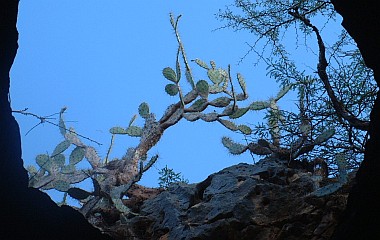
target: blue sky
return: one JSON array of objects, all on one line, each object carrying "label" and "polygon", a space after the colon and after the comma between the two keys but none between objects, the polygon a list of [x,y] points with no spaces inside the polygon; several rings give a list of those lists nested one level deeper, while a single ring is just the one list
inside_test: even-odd
[{"label": "blue sky", "polygon": [[[213,31],[224,24],[214,17],[218,10],[223,8],[232,1],[217,0],[199,1],[101,1],[97,0],[63,1],[38,0],[20,2],[18,25],[20,34],[19,49],[11,74],[12,81],[11,92],[13,110],[25,109],[41,116],[57,113],[64,106],[69,107],[65,116],[68,126],[74,127],[77,132],[104,144],[100,146],[93,143],[88,143],[96,148],[101,157],[105,157],[111,137],[108,130],[114,126],[126,126],[141,102],[149,103],[151,110],[159,119],[168,105],[177,102],[178,98],[170,97],[164,92],[166,81],[161,73],[163,68],[169,66],[174,67],[177,45],[174,33],[169,22],[169,13],[182,14],[179,26],[182,39],[189,59],[199,58],[205,61],[214,60],[218,66],[226,68],[230,63],[234,74],[241,72],[247,81],[250,100],[265,100],[278,91],[277,84],[265,75],[265,66],[254,67],[255,55],[249,55],[243,63],[237,64],[250,48],[244,42],[254,42],[253,36],[245,32],[236,32],[226,29]],[[243,162],[252,163],[252,158],[248,153],[238,156],[230,156],[221,143],[221,136],[230,136],[237,140],[242,139],[241,135],[233,133],[217,123],[191,122],[183,121],[167,130],[159,143],[150,153],[160,155],[159,160],[143,178],[140,183],[149,186],[157,186],[157,170],[167,166],[182,174],[191,182],[200,182],[210,174],[231,165]],[[43,153],[50,153],[63,138],[55,126],[45,123],[32,130],[29,134],[25,135],[39,120],[27,116],[16,115],[21,128],[24,165],[34,164],[35,155]],[[117,136],[111,157],[121,157],[128,147],[137,145],[137,140],[127,136]],[[206,73],[200,68],[192,64],[195,80],[206,79]],[[257,123],[260,119],[253,112],[249,116],[249,122]],[[293,100],[283,100],[285,105],[289,105]],[[247,119],[238,123],[247,123]],[[141,118],[137,123],[142,124]]]}]

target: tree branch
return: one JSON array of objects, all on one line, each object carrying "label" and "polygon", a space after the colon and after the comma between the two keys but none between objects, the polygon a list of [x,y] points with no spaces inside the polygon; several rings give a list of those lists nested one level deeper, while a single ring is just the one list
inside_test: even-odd
[{"label": "tree branch", "polygon": [[299,13],[297,9],[292,10],[294,11],[289,11],[288,13],[295,18],[300,20],[307,26],[311,28],[316,35],[319,49],[319,61],[317,65],[317,72],[324,85],[325,90],[326,90],[328,95],[332,102],[334,108],[338,117],[348,121],[350,125],[356,128],[361,130],[368,131],[369,129],[369,121],[364,121],[359,119],[350,113],[344,106],[342,102],[338,100],[330,83],[326,70],[328,63],[326,59],[326,51],[325,46],[319,31],[317,27],[312,24],[309,19]]}]

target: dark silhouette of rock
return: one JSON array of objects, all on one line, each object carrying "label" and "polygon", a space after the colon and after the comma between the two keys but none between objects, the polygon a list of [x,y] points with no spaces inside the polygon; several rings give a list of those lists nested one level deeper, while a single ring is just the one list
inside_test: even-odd
[{"label": "dark silhouette of rock", "polygon": [[21,156],[21,143],[19,127],[13,116],[8,98],[10,83],[9,72],[13,63],[18,47],[17,41],[18,37],[16,26],[18,7],[19,0],[0,0],[0,188],[1,192],[0,201],[1,212],[0,213],[0,240],[15,240],[28,239],[39,240],[76,239],[80,240],[89,239],[93,240],[98,239],[111,239],[105,235],[101,234],[99,230],[90,225],[84,217],[77,211],[67,206],[59,207],[45,194],[36,189],[28,188],[28,176],[26,171],[23,167],[23,162]]},{"label": "dark silhouette of rock", "polygon": [[[347,209],[341,220],[342,224],[338,227],[333,239],[380,239],[380,218],[379,198],[380,196],[380,163],[379,159],[380,153],[380,102],[379,92],[370,116],[370,127],[369,131],[370,139],[366,145],[365,158],[360,167],[356,177],[356,182],[349,196]],[[380,16],[380,10],[378,7],[378,2],[367,0],[363,1],[355,0],[332,0],[337,12],[343,16],[343,25],[356,42],[364,58],[366,65],[374,70],[375,80],[380,87],[380,63],[379,59],[380,51]]]}]

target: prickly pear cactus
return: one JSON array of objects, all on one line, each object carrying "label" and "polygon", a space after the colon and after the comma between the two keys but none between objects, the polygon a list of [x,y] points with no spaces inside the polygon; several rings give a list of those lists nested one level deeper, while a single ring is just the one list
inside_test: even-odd
[{"label": "prickly pear cactus", "polygon": [[[93,147],[85,147],[73,130],[69,130],[65,128],[65,124],[63,118],[65,108],[61,111],[60,116],[59,125],[60,131],[66,139],[58,144],[54,149],[51,154],[41,154],[36,157],[36,162],[40,169],[28,168],[30,177],[29,183],[31,187],[40,188],[46,190],[51,189],[55,189],[59,191],[66,192],[72,184],[80,182],[88,178],[88,174],[76,169],[75,165],[82,161],[85,157],[94,168],[99,164],[98,158],[94,157]],[[69,155],[68,162],[66,159],[64,152],[68,151],[71,145],[74,145],[74,148]]]},{"label": "prickly pear cactus", "polygon": [[226,137],[223,137],[222,140],[222,144],[230,151],[228,152],[234,155],[239,155],[246,151],[248,149],[247,146],[237,143],[233,142],[230,138]]},{"label": "prickly pear cactus", "polygon": [[343,185],[347,183],[348,179],[347,170],[347,164],[346,155],[343,153],[339,153],[335,156],[337,167],[338,165],[338,173],[339,173],[337,178],[339,182],[332,183],[323,187],[318,189],[310,194],[311,195],[319,197],[325,196],[333,193],[339,190]]},{"label": "prickly pear cactus", "polygon": [[[241,106],[248,98],[247,85],[243,76],[239,73],[232,77],[230,66],[225,69],[219,66],[213,61],[207,63],[199,59],[194,60],[196,66],[205,71],[205,79],[195,80],[181,40],[177,28],[179,18],[174,18],[171,14],[171,23],[179,45],[177,53],[175,67],[165,67],[162,72],[163,79],[167,81],[164,90],[168,95],[179,100],[168,106],[161,118],[156,118],[148,104],[144,102],[139,105],[137,112],[132,118],[127,126],[116,126],[109,129],[112,136],[111,145],[105,159],[103,161],[93,147],[87,145],[80,140],[84,137],[75,132],[72,128],[67,128],[63,116],[66,108],[61,109],[59,121],[59,130],[64,139],[55,147],[51,154],[41,154],[36,157],[36,162],[40,169],[28,167],[30,178],[30,186],[46,190],[53,189],[66,193],[82,202],[87,211],[86,215],[97,214],[90,209],[116,209],[122,214],[133,214],[123,203],[122,199],[133,185],[141,179],[142,174],[150,168],[158,159],[158,154],[149,158],[149,150],[158,143],[166,129],[176,124],[184,118],[189,121],[219,122],[223,126],[232,131],[247,135],[252,135],[252,129],[246,125],[233,123],[251,111],[267,110],[271,115],[270,120],[273,142],[262,145],[263,141],[253,142],[246,145],[238,143],[227,137],[222,138],[222,144],[228,149],[231,154],[241,154],[247,150],[258,155],[287,152],[279,147],[281,115],[277,103],[290,90],[291,86],[284,87],[276,96],[265,101],[257,101]],[[108,161],[114,138],[126,135],[140,139],[137,146],[130,147],[124,156]],[[91,192],[74,187],[73,184],[81,182],[91,177],[95,189]],[[315,144],[323,143],[333,135],[332,131],[326,131],[316,138]],[[181,78],[183,72],[191,90],[185,94]],[[88,169],[79,169],[81,161],[86,161],[92,166]],[[145,123],[139,126],[134,122],[139,115]],[[303,141],[298,148],[302,149]],[[293,152],[289,150],[288,156]],[[182,65],[180,59],[184,60]]]}]

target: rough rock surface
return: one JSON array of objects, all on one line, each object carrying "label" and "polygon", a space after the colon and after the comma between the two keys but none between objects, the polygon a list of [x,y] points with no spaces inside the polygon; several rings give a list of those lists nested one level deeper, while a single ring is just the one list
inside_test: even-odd
[{"label": "rough rock surface", "polygon": [[[197,184],[172,184],[168,190],[161,193],[154,198],[145,201],[140,208],[137,216],[132,216],[112,229],[120,234],[116,239],[170,239],[176,240],[205,239],[266,239],[329,239],[332,234],[337,223],[337,219],[345,207],[349,186],[347,185],[337,192],[325,197],[313,197],[309,194],[315,190],[318,184],[314,181],[311,173],[302,169],[290,168],[278,162],[268,159],[253,165],[243,163],[229,167],[217,173],[211,175],[205,180]],[[324,184],[334,179],[326,179]]]},{"label": "rough rock surface", "polygon": [[[370,116],[370,128],[368,133],[370,137],[365,147],[365,157],[357,173],[356,182],[350,193],[346,210],[341,223],[335,234],[333,239],[380,239],[380,217],[379,199],[380,197],[380,160],[379,162],[380,150],[380,93],[378,90],[376,100]],[[378,88],[380,85],[380,63],[379,59],[380,51],[380,23],[378,1],[368,0],[331,0],[336,10],[343,18],[342,24],[355,41],[360,51],[367,66],[373,69]]]}]

